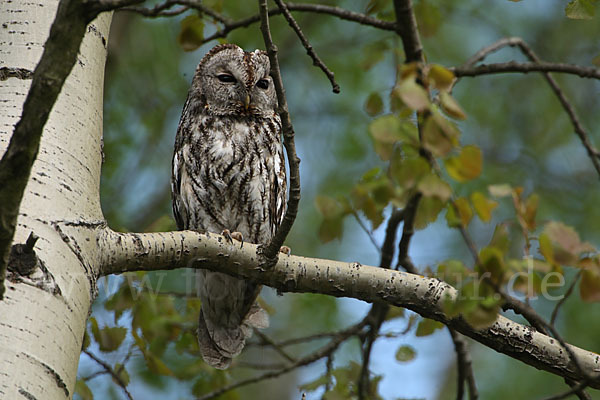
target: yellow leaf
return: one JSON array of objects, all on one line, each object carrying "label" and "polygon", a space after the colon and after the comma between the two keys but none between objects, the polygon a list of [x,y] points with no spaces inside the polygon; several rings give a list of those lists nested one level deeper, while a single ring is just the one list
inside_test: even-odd
[{"label": "yellow leaf", "polygon": [[456,101],[449,93],[445,92],[440,92],[440,104],[445,113],[450,116],[457,119],[462,120],[466,120],[467,116],[464,112],[460,106]]},{"label": "yellow leaf", "polygon": [[492,212],[498,205],[497,201],[490,200],[485,197],[485,195],[480,192],[475,192],[471,194],[471,201],[476,212],[480,219],[484,222],[489,222],[491,219]]},{"label": "yellow leaf", "polygon": [[430,116],[425,120],[423,127],[423,146],[435,156],[440,157],[446,156],[456,145],[457,140],[451,137],[447,136],[438,124],[435,119]]},{"label": "yellow leaf", "polygon": [[450,186],[440,178],[436,175],[432,174],[427,175],[418,183],[417,188],[424,196],[429,197],[434,196],[438,198],[443,202],[447,201],[450,197],[452,193]]},{"label": "yellow leaf", "polygon": [[445,91],[449,90],[455,78],[454,73],[442,66],[437,64],[432,64],[429,69],[428,77],[432,82],[432,86],[441,91]]},{"label": "yellow leaf", "polygon": [[408,107],[416,111],[423,111],[429,108],[430,102],[428,93],[421,85],[416,82],[416,78],[412,76],[400,82],[393,90],[393,95],[399,97],[404,103]]},{"label": "yellow leaf", "polygon": [[445,160],[445,164],[448,174],[454,179],[459,182],[465,182],[473,179],[479,176],[482,170],[482,152],[478,147],[470,145],[464,147],[458,156],[452,157]]}]

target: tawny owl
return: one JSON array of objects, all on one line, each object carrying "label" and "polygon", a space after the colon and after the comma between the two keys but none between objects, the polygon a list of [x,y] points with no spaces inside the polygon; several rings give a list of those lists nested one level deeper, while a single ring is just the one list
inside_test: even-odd
[{"label": "tawny owl", "polygon": [[[178,228],[221,234],[225,230],[242,233],[245,242],[266,243],[271,239],[284,214],[286,194],[286,175],[281,139],[281,121],[276,111],[277,100],[270,72],[269,59],[264,51],[246,52],[234,44],[223,44],[215,47],[206,54],[197,67],[178,127],[174,151],[172,178],[173,209]],[[267,314],[254,302],[262,286],[249,281],[238,279],[222,273],[200,270],[199,292],[202,304],[199,319],[198,340],[203,359],[212,366],[222,369],[229,367],[232,358],[240,353],[253,328],[265,328],[268,324]]]}]

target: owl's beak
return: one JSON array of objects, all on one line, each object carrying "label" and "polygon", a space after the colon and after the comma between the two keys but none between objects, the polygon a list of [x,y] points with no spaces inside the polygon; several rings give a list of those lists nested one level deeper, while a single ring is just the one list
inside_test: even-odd
[{"label": "owl's beak", "polygon": [[249,94],[246,94],[246,96],[244,100],[244,107],[246,111],[248,110],[250,103],[250,98]]}]

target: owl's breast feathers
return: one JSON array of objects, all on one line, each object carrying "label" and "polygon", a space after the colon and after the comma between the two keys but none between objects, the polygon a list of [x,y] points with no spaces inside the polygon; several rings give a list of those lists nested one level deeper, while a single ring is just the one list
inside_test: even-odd
[{"label": "owl's breast feathers", "polygon": [[266,118],[259,116],[217,116],[204,114],[181,125],[178,132],[183,138],[174,156],[173,186],[174,193],[178,193],[174,206],[175,213],[186,214],[176,218],[182,222],[181,229],[193,229],[219,233],[224,229],[242,232],[246,241],[261,243],[268,241],[274,233],[284,213],[286,194],[286,183],[285,166],[281,143],[281,124],[278,114]]}]

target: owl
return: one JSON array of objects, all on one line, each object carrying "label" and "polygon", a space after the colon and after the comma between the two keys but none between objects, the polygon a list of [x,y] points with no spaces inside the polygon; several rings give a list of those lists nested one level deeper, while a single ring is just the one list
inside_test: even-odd
[{"label": "owl", "polygon": [[[245,242],[266,243],[271,239],[282,220],[286,204],[286,174],[281,138],[281,121],[277,111],[277,100],[270,72],[270,63],[265,51],[245,52],[235,44],[222,44],[215,47],[204,56],[196,69],[178,127],[172,164],[172,177],[171,181],[174,215],[179,229],[228,234],[233,231],[242,235]],[[267,328],[269,318],[256,302],[261,286],[251,281],[240,279],[218,272],[199,270],[198,291],[201,302],[198,332],[198,342],[203,359],[214,368],[225,369],[230,365],[232,358],[240,353],[253,328]]]}]

